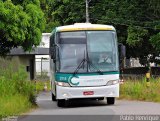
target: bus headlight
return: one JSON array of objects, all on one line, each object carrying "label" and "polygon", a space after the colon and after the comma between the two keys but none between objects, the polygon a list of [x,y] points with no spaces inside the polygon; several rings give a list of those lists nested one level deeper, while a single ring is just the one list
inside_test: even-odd
[{"label": "bus headlight", "polygon": [[108,81],[106,85],[109,86],[110,85],[114,85],[120,82],[118,81],[120,80],[111,80],[109,81]]},{"label": "bus headlight", "polygon": [[56,85],[66,87],[70,87],[69,83],[63,82],[56,82]]}]

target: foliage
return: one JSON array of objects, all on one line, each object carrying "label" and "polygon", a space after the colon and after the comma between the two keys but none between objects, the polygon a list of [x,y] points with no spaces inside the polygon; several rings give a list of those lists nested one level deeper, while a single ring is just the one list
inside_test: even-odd
[{"label": "foliage", "polygon": [[41,0],[41,7],[45,14],[46,20],[47,23],[45,32],[50,32],[57,26],[63,25],[72,24],[76,22],[85,22],[85,14],[84,16],[85,10],[85,1],[83,0],[75,1],[77,0]]},{"label": "foliage", "polygon": [[134,46],[141,43],[142,40],[143,42],[143,36],[144,38],[145,34],[146,36],[148,31],[147,30],[140,27],[129,26],[128,29],[128,37],[126,41],[130,46]]},{"label": "foliage", "polygon": [[31,108],[33,107],[31,103],[28,101],[28,97],[24,96],[20,94],[14,94],[16,95],[8,96],[4,96],[0,98],[0,118],[1,116],[4,117],[9,116],[13,116],[21,114],[23,112],[27,111]]},{"label": "foliage", "polygon": [[[89,4],[89,8],[90,20],[91,23],[106,24],[111,24],[115,26],[117,30],[119,42],[120,42],[126,45],[127,51],[127,58],[133,57],[138,58],[139,58],[141,63],[145,65],[149,62],[153,62],[160,63],[154,58],[159,55],[159,50],[160,46],[159,41],[160,21],[160,1],[158,0],[140,0],[142,1],[134,0],[100,0],[102,1],[96,0],[91,0]],[[85,22],[85,1],[83,0],[75,1],[77,0],[58,0],[60,1],[54,0],[41,0],[41,7],[43,10],[47,19],[46,33],[47,32],[51,32],[55,26],[71,24],[76,23]],[[151,49],[146,49],[149,48]]]},{"label": "foliage", "polygon": [[25,71],[23,66],[16,69],[14,67],[15,63],[14,61],[12,62],[0,59],[0,63],[3,63],[4,62],[8,64],[6,66],[5,64],[0,67],[0,116],[15,115],[20,114],[18,113],[23,112],[31,108],[32,105],[35,104],[35,87],[33,83],[29,81],[27,81],[27,74]]},{"label": "foliage", "polygon": [[120,99],[124,99],[135,100],[147,101],[160,102],[160,95],[159,97],[160,90],[159,92],[160,85],[159,87],[160,79],[158,78],[154,78],[156,79],[151,79],[150,82],[150,87],[148,87],[146,82],[145,79],[141,80],[127,80],[121,85],[120,94]]},{"label": "foliage", "polygon": [[37,80],[36,83],[36,90],[38,94],[40,91],[44,91],[44,86],[47,86],[47,91],[51,91],[50,90],[51,85],[50,87],[50,81],[45,81]]},{"label": "foliage", "polygon": [[50,79],[50,77],[48,75],[48,71],[46,70],[42,70],[42,72],[37,72],[36,76],[36,80],[46,81]]},{"label": "foliage", "polygon": [[[1,19],[0,24],[0,55],[7,53],[12,47],[16,47],[21,46],[26,50],[30,50],[33,46],[37,46],[39,43],[42,31],[45,32],[51,32],[56,26],[65,25],[76,23],[85,22],[85,1],[81,0],[77,1],[78,0],[19,0],[21,1],[15,0],[0,0],[0,15]],[[139,1],[135,0],[100,0],[102,1],[94,0],[89,1],[89,5],[90,23],[111,24],[115,26],[118,34],[119,43],[120,42],[126,45],[127,51],[127,58],[134,57],[139,58],[141,63],[145,65],[149,62],[153,62],[160,63],[154,58],[159,55],[160,48],[159,44],[160,18],[160,0],[143,0]],[[46,28],[44,31],[44,22],[45,24],[44,16],[46,20]],[[149,47],[151,49],[145,49]],[[42,9],[44,13],[43,16]]]},{"label": "foliage", "polygon": [[160,45],[159,47],[160,43],[160,32],[156,34],[152,36],[151,35],[150,41],[151,41],[153,46],[155,47],[157,51],[160,51]]},{"label": "foliage", "polygon": [[0,55],[4,55],[10,51],[10,49],[14,48],[15,47],[22,46],[25,51],[27,50],[31,50],[32,48],[32,46],[36,46],[40,43],[41,37],[41,32],[44,30],[45,26],[45,22],[44,15],[41,9],[40,10],[39,0],[23,0],[21,1],[13,0],[13,2],[10,0],[4,0],[2,1],[4,2],[0,1],[0,19],[1,17],[0,24]]}]

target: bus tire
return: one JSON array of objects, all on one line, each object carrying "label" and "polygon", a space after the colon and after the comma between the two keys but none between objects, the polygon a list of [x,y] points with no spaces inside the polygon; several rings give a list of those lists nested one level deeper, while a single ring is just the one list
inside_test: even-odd
[{"label": "bus tire", "polygon": [[115,97],[107,97],[107,104],[112,105],[115,103]]},{"label": "bus tire", "polygon": [[104,100],[104,97],[100,97],[96,98],[91,98],[91,100],[96,100],[101,101],[99,100]]},{"label": "bus tire", "polygon": [[60,107],[64,107],[65,105],[65,100],[63,99],[58,99],[57,102],[57,106]]},{"label": "bus tire", "polygon": [[69,107],[70,103],[70,101],[69,100],[65,100],[65,105],[63,106],[68,107]]},{"label": "bus tire", "polygon": [[52,93],[51,92],[52,100],[52,101],[56,101],[56,96]]},{"label": "bus tire", "polygon": [[104,100],[104,97],[100,97],[100,98],[97,99],[99,100]]}]

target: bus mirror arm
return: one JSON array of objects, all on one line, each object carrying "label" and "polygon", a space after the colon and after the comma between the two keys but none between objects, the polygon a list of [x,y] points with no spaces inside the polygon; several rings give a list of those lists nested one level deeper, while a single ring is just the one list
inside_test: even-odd
[{"label": "bus mirror arm", "polygon": [[53,59],[54,64],[56,61],[56,59]]}]

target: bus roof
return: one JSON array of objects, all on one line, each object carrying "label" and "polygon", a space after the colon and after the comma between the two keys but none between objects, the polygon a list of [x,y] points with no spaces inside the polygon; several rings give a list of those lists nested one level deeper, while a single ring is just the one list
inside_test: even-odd
[{"label": "bus roof", "polygon": [[96,24],[86,23],[76,23],[72,25],[61,26],[56,28],[57,33],[58,32],[73,31],[89,30],[115,30],[115,28],[113,26],[109,25]]}]

